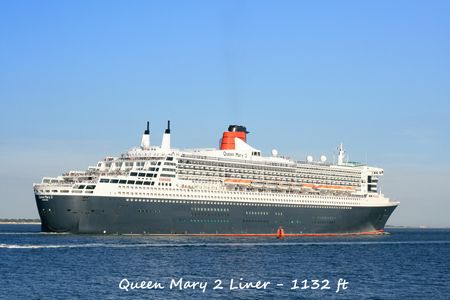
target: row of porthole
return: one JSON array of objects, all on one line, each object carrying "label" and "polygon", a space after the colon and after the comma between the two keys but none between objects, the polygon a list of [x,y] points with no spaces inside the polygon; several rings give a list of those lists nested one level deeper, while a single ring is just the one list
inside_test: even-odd
[{"label": "row of porthole", "polygon": [[138,209],[138,212],[143,213],[160,213],[162,212],[158,209]]},{"label": "row of porthole", "polygon": [[260,206],[281,207],[304,208],[337,209],[352,209],[352,207],[338,206],[326,206],[306,205],[302,205],[296,204],[298,205],[284,204],[276,204],[254,203],[246,203],[224,202],[209,202],[195,201],[173,200],[151,199],[133,199],[127,198],[126,201],[129,202],[150,202],[163,203],[186,204],[195,204],[218,205],[227,205],[250,206]]},{"label": "row of porthole", "polygon": [[202,216],[223,216],[228,217],[229,215],[229,213],[210,212],[191,212],[191,216],[195,217],[197,216],[201,217]]},{"label": "row of porthole", "polygon": [[223,219],[190,219],[190,222],[195,223],[229,223],[230,221],[231,220]]},{"label": "row of porthole", "polygon": [[314,224],[334,224],[337,222],[333,220],[334,221],[313,221]]},{"label": "row of porthole", "polygon": [[269,212],[255,211],[246,211],[245,214],[248,215],[269,215]]},{"label": "row of porthole", "polygon": [[[124,193],[118,192],[119,195],[135,195],[133,194],[144,196],[155,196],[159,197],[163,196],[168,197],[181,197],[181,195],[170,194],[156,193],[143,193],[123,192]],[[227,200],[246,200],[253,201],[257,200],[264,201],[272,201],[275,199],[262,199],[244,198],[244,199],[236,197],[228,197],[212,196],[208,197],[211,198]],[[335,204],[343,204],[352,205],[356,205],[359,203],[355,203],[347,201],[343,201],[343,202],[332,203]],[[196,195],[185,195],[188,197],[192,198],[196,198],[196,196]],[[281,200],[279,201],[284,201],[295,202],[295,200]],[[305,200],[301,202],[311,202],[313,201],[308,201]],[[295,204],[298,205],[304,205],[302,204]],[[197,196],[198,197],[203,197],[201,196]],[[323,201],[321,202],[325,202],[327,201]],[[322,204],[324,203],[319,203]]]},{"label": "row of porthole", "polygon": [[229,211],[229,209],[227,208],[216,208],[200,207],[191,207],[191,210],[194,211],[218,211],[220,212],[225,211]]}]

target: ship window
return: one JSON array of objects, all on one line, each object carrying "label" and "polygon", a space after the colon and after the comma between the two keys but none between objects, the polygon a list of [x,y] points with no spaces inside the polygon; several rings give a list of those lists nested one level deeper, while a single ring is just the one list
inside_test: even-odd
[{"label": "ship window", "polygon": [[136,183],[134,184],[138,185],[142,185],[143,182],[141,181],[136,181]]},{"label": "ship window", "polygon": [[120,180],[119,183],[122,184],[126,184],[126,180]]},{"label": "ship window", "polygon": [[86,188],[85,187],[85,185],[81,185],[77,188],[82,189]]},{"label": "ship window", "polygon": [[116,179],[111,179],[110,183],[117,183],[120,181]]},{"label": "ship window", "polygon": [[100,183],[109,183],[109,179],[101,178],[100,181]]},{"label": "ship window", "polygon": [[161,177],[175,177],[175,175],[173,174],[161,174]]},{"label": "ship window", "polygon": [[146,177],[153,177],[153,174],[152,173],[148,173],[147,172]]},{"label": "ship window", "polygon": [[91,190],[95,189],[96,186],[94,185],[90,185],[86,186],[86,189],[90,189]]},{"label": "ship window", "polygon": [[150,183],[151,182],[147,181],[142,184],[144,185],[150,185]]},{"label": "ship window", "polygon": [[133,184],[136,182],[133,180],[128,180],[127,184]]},{"label": "ship window", "polygon": [[173,157],[167,157],[166,160],[169,161],[173,161]]},{"label": "ship window", "polygon": [[130,176],[137,176],[137,172],[132,172],[131,171]]},{"label": "ship window", "polygon": [[139,173],[139,175],[137,176],[144,177],[145,175],[145,173]]}]

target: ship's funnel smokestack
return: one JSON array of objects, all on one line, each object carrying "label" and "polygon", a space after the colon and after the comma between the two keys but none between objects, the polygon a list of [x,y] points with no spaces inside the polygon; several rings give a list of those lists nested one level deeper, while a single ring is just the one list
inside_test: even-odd
[{"label": "ship's funnel smokestack", "polygon": [[238,138],[245,142],[246,142],[246,137],[247,133],[249,133],[246,129],[246,127],[239,125],[230,125],[227,131],[223,133],[223,138],[222,136],[220,150],[234,150],[235,148],[235,138]]},{"label": "ship's funnel smokestack", "polygon": [[149,127],[149,123],[147,120],[147,126],[145,131],[144,132],[142,136],[141,143],[141,148],[144,149],[149,149],[150,147],[150,134]]},{"label": "ship's funnel smokestack", "polygon": [[167,124],[167,129],[166,129],[164,134],[163,135],[161,146],[161,149],[165,149],[167,150],[171,148],[170,128],[170,119]]}]

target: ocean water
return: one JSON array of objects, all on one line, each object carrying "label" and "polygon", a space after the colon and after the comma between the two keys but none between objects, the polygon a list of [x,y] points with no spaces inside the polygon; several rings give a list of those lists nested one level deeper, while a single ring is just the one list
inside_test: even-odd
[{"label": "ocean water", "polygon": [[40,233],[39,225],[0,225],[0,299],[221,299],[225,298],[244,299],[450,299],[450,230],[428,229],[389,229],[389,235],[348,237],[298,237],[279,240],[272,238],[255,238],[118,236],[51,234]]}]

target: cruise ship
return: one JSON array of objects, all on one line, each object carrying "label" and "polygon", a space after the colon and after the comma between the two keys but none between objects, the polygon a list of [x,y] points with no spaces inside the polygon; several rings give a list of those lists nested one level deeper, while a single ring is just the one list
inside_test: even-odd
[{"label": "cruise ship", "polygon": [[267,157],[247,142],[248,129],[240,125],[230,125],[220,140],[220,149],[175,149],[171,147],[170,120],[159,147],[150,143],[149,122],[142,136],[141,144],[116,157],[107,157],[83,171],[70,171],[58,177],[44,177],[40,183],[33,185],[43,232],[61,232],[95,234],[223,235],[262,236],[282,234],[286,236],[376,234],[383,233],[386,222],[398,204],[383,195],[379,188],[379,179],[384,173],[383,169],[347,161],[346,154],[341,144],[337,150],[337,162],[331,164],[323,154],[317,161],[311,155],[301,162],[279,155],[275,148]]}]

